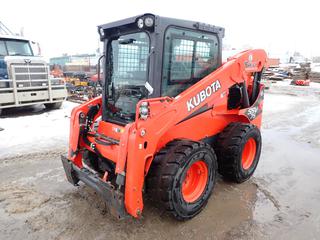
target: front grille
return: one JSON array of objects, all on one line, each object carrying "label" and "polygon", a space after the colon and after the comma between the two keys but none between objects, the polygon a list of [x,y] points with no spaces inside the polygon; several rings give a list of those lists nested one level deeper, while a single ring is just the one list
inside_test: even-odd
[{"label": "front grille", "polygon": [[40,63],[32,63],[28,64],[20,63],[13,63],[15,64],[11,64],[12,69],[12,73],[16,81],[17,86],[18,88],[33,87],[48,86],[48,69],[46,64]]}]

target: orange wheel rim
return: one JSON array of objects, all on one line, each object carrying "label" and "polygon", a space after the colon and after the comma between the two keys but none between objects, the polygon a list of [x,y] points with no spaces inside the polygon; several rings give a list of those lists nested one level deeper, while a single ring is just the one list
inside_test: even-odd
[{"label": "orange wheel rim", "polygon": [[200,160],[195,162],[188,169],[182,184],[182,195],[185,201],[189,203],[196,202],[203,193],[207,184],[208,178],[208,169],[207,165],[204,161]]},{"label": "orange wheel rim", "polygon": [[248,169],[251,167],[255,157],[256,153],[256,142],[253,138],[249,138],[244,147],[242,154],[242,165],[243,169],[247,170]]}]

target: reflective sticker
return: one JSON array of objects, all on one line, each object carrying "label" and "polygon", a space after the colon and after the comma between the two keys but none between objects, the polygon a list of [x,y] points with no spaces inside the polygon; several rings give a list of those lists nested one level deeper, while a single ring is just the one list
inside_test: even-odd
[{"label": "reflective sticker", "polygon": [[150,96],[153,92],[154,90],[153,87],[148,83],[150,82],[145,82],[145,85],[144,85],[148,91],[148,93]]}]

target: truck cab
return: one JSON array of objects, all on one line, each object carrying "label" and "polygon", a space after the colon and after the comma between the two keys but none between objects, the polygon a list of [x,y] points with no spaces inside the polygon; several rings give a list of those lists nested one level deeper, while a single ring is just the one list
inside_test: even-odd
[{"label": "truck cab", "polygon": [[49,67],[45,60],[42,57],[36,56],[34,47],[35,43],[23,37],[11,35],[0,35],[0,114],[3,108],[19,107],[37,104],[43,104],[50,109],[60,108],[67,95],[65,84],[62,78],[54,78],[49,76]]}]

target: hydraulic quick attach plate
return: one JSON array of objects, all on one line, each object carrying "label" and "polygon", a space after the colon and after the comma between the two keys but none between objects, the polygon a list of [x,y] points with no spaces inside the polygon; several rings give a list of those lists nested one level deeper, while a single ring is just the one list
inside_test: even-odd
[{"label": "hydraulic quick attach plate", "polygon": [[70,161],[63,155],[61,155],[61,158],[66,175],[68,181],[74,185],[77,185],[78,182],[81,181],[92,188],[98,193],[99,193],[107,204],[110,213],[118,219],[125,219],[128,215],[125,210],[124,203],[124,197],[122,192],[114,188],[114,187],[111,183],[102,181],[100,178],[85,168],[80,169]]}]

